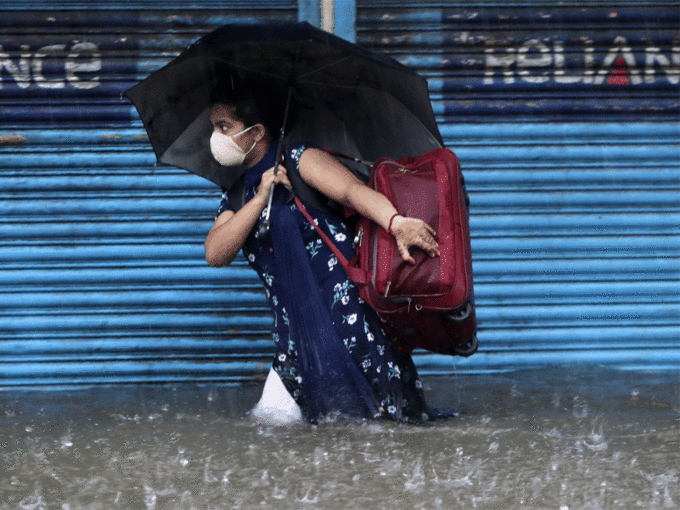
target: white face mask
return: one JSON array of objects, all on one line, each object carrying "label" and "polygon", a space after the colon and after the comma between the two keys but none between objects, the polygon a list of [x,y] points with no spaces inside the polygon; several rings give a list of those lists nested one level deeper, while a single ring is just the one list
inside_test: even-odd
[{"label": "white face mask", "polygon": [[244,152],[236,143],[233,138],[242,134],[254,127],[254,125],[244,130],[231,136],[215,131],[210,138],[210,146],[212,154],[217,162],[224,166],[237,166],[242,164],[249,152],[253,149],[257,142],[252,145],[248,152]]}]

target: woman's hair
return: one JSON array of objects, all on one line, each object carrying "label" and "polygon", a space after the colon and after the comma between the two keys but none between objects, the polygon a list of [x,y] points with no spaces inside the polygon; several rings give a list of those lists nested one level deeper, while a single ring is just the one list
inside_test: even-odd
[{"label": "woman's hair", "polygon": [[[225,87],[223,82],[212,89],[210,101],[211,106],[218,104],[226,105],[233,109],[233,115],[247,127],[257,124],[262,124],[266,129],[268,135],[273,139],[278,137],[284,119],[286,96],[272,84],[265,92],[263,85],[257,84],[243,84],[239,87],[229,82]],[[286,123],[289,127],[293,123],[290,112]]]}]

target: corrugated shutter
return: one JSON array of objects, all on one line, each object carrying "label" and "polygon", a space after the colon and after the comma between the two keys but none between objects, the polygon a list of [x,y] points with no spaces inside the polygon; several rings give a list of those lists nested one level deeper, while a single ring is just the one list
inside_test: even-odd
[{"label": "corrugated shutter", "polygon": [[217,187],[182,170],[157,166],[143,128],[131,104],[119,96],[123,91],[174,56],[206,32],[229,22],[297,21],[295,0],[232,1],[199,3],[155,2],[66,2],[43,7],[44,2],[0,2],[0,385],[201,380],[231,381],[263,372],[270,360],[269,313],[257,278],[241,260],[226,270],[211,269],[204,261],[203,242],[221,198]]},{"label": "corrugated shutter", "polygon": [[[443,137],[463,163],[472,200],[471,221],[481,348],[467,360],[418,353],[416,360],[422,372],[481,371],[584,360],[631,368],[678,366],[680,208],[678,194],[680,52],[677,7],[671,2],[642,3],[630,0],[621,7],[582,7],[574,2],[521,2],[509,7],[490,2],[435,8],[436,2],[358,2],[358,42],[388,52],[422,71],[429,79]],[[202,244],[220,198],[214,186],[181,170],[157,166],[135,111],[119,94],[206,32],[231,21],[297,20],[295,0],[227,1],[178,4],[158,0],[90,5],[88,1],[61,2],[44,11],[40,1],[1,1],[0,11],[0,385],[116,382],[233,381],[263,373],[271,360],[270,317],[256,276],[241,259],[227,269],[215,270],[204,264]]]},{"label": "corrugated shutter", "polygon": [[483,371],[584,361],[634,369],[678,369],[680,360],[680,13],[675,2],[525,2],[508,4],[500,2],[448,3],[359,0],[356,42],[388,53],[423,73],[428,79],[445,143],[460,156],[471,199],[471,227],[479,327],[480,352],[468,359],[424,355],[418,359],[423,371]]}]

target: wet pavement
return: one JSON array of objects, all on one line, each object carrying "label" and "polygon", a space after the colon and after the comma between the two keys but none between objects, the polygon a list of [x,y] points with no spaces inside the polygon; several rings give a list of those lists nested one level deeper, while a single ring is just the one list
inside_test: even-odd
[{"label": "wet pavement", "polygon": [[428,398],[434,406],[456,408],[461,415],[425,428],[382,422],[302,424],[288,427],[259,426],[243,414],[258,400],[261,384],[238,386],[214,385],[151,385],[48,389],[1,389],[0,394],[0,509],[43,510],[270,509],[529,509],[659,509],[680,507],[680,374],[626,372],[594,366],[571,366],[500,374],[424,377]]}]

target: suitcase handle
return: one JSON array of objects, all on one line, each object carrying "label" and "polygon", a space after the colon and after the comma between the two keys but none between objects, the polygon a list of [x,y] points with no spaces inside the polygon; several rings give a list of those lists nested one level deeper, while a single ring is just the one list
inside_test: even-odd
[{"label": "suitcase handle", "polygon": [[367,272],[363,271],[356,266],[358,259],[358,254],[350,261],[343,255],[337,247],[323,231],[314,221],[312,217],[298,197],[295,197],[295,202],[298,208],[313,227],[322,239],[329,247],[347,273],[351,280],[356,284],[363,285],[369,283],[370,277]]}]

